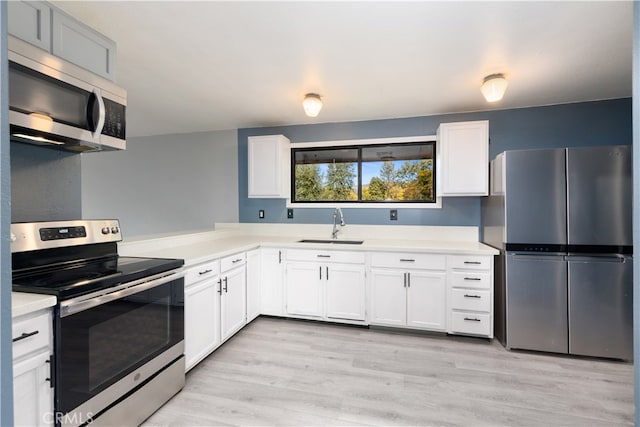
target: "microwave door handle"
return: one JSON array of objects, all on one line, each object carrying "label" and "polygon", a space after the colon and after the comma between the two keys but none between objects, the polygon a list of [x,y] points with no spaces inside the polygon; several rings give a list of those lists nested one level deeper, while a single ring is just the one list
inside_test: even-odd
[{"label": "microwave door handle", "polygon": [[87,113],[90,119],[89,121],[92,125],[94,123],[93,110],[93,103],[96,102],[98,107],[98,118],[96,123],[95,121],[95,128],[90,130],[92,133],[93,138],[97,138],[101,133],[105,123],[106,112],[105,107],[104,101],[98,89],[94,89],[91,95],[89,107]]}]

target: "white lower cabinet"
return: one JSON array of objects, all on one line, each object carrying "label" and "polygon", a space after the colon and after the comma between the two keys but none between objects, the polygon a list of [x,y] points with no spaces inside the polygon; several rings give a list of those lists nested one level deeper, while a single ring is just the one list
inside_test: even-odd
[{"label": "white lower cabinet", "polygon": [[287,314],[292,315],[308,316],[321,318],[323,314],[323,302],[322,293],[323,285],[321,277],[325,266],[317,263],[309,262],[288,262],[286,268],[286,281],[287,295],[286,302]]},{"label": "white lower cabinet", "polygon": [[185,346],[186,370],[190,369],[260,314],[350,323],[399,327],[487,337],[493,338],[493,257],[489,255],[453,255],[418,253],[375,252],[371,253],[327,250],[259,248],[189,268],[185,274]]},{"label": "white lower cabinet", "polygon": [[325,288],[326,294],[325,303],[326,301],[325,314],[328,319],[342,319],[349,320],[364,321],[366,317],[366,290],[365,269],[365,265],[349,264],[339,264],[330,264],[326,266],[326,284]]},{"label": "white lower cabinet", "polygon": [[286,275],[286,313],[291,316],[341,321],[366,321],[366,298],[365,257],[363,253],[356,253],[332,251],[292,250],[287,252]]},{"label": "white lower cabinet", "polygon": [[449,305],[448,311],[449,321],[448,332],[452,334],[472,335],[493,338],[493,256],[477,256],[451,255],[447,257]]},{"label": "white lower cabinet", "polygon": [[415,271],[407,271],[407,326],[426,329],[446,331],[446,273]]},{"label": "white lower cabinet", "polygon": [[245,266],[246,262],[245,253],[240,253],[223,259],[210,261],[188,269],[185,273],[185,348],[186,370],[188,371],[212,352],[226,340],[246,324],[246,277]]},{"label": "white lower cabinet", "polygon": [[219,276],[220,270],[219,261],[213,261],[188,269],[185,275],[185,355],[186,370],[188,371],[214,350],[221,343],[220,330],[220,280]]},{"label": "white lower cabinet", "polygon": [[51,312],[47,310],[19,317],[14,319],[12,328],[13,344],[13,386],[14,408],[14,426],[44,426],[53,424],[53,391],[51,379],[51,356],[53,351],[52,338],[52,321]]},{"label": "white lower cabinet", "polygon": [[284,251],[280,249],[266,248],[261,248],[261,267],[260,300],[260,313],[267,315],[281,316],[285,314],[284,307],[284,296],[283,292],[284,282],[284,260],[283,262]]},{"label": "white lower cabinet", "polygon": [[[246,324],[246,298],[245,294],[246,284],[246,279],[244,263],[244,254],[242,254],[242,264],[221,273],[222,287],[220,307],[221,319],[221,337],[223,342],[234,334]],[[239,255],[233,259],[241,259]]]},{"label": "white lower cabinet", "polygon": [[376,253],[372,255],[370,280],[371,292],[371,305],[370,324],[417,328],[438,331],[447,331],[447,308],[445,257],[440,255],[409,254],[391,253]]},{"label": "white lower cabinet", "polygon": [[247,323],[252,321],[260,314],[261,296],[261,284],[262,262],[261,249],[254,249],[246,253],[246,311]]}]

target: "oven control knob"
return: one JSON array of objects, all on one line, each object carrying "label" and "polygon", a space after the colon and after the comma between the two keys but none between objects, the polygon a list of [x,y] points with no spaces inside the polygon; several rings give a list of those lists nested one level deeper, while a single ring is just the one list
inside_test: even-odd
[{"label": "oven control knob", "polygon": [[117,227],[112,227],[111,229],[111,233],[114,234],[120,233],[119,232],[119,228]]},{"label": "oven control knob", "polygon": [[110,231],[108,227],[103,227],[101,230],[102,234],[105,234],[103,235],[109,234],[109,230]]}]

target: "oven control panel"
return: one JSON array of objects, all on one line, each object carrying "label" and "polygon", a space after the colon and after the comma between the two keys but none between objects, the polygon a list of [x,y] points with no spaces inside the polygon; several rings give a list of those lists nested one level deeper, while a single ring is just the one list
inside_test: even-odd
[{"label": "oven control panel", "polygon": [[70,220],[66,221],[59,221],[24,223],[11,223],[11,253],[43,249],[66,247],[98,243],[117,242],[123,240],[118,220]]},{"label": "oven control panel", "polygon": [[40,228],[39,232],[40,238],[43,241],[63,239],[74,238],[82,238],[87,236],[86,229],[84,226],[76,226],[74,227],[64,227],[44,228]]}]

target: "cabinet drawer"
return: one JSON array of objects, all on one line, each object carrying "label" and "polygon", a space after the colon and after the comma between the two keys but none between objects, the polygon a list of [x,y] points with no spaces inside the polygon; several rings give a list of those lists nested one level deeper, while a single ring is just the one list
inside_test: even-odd
[{"label": "cabinet drawer", "polygon": [[492,263],[491,264],[492,258],[489,256],[471,256],[453,255],[448,257],[448,267],[455,269],[483,270],[490,270]]},{"label": "cabinet drawer", "polygon": [[474,271],[464,272],[459,272],[455,271],[451,273],[452,286],[455,287],[469,288],[480,289],[489,289],[492,287],[491,278],[491,273],[486,272],[478,272]]},{"label": "cabinet drawer", "polygon": [[446,256],[442,255],[406,253],[373,253],[371,259],[371,265],[374,267],[401,268],[406,269],[418,269],[441,270],[445,270],[446,266]]},{"label": "cabinet drawer", "polygon": [[220,260],[221,268],[221,272],[225,272],[235,267],[243,265],[246,263],[246,253],[241,253],[230,256],[224,258]]},{"label": "cabinet drawer", "polygon": [[363,264],[365,261],[365,254],[362,252],[327,251],[311,250],[287,250],[287,261],[310,261],[329,262],[348,263]]},{"label": "cabinet drawer", "polygon": [[451,328],[452,332],[465,334],[489,336],[491,335],[491,329],[490,314],[483,314],[459,312],[452,312],[452,324]]},{"label": "cabinet drawer", "polygon": [[451,304],[453,309],[477,311],[490,312],[491,304],[490,297],[491,299],[491,292],[489,291],[470,290],[458,289],[452,289],[452,300]]},{"label": "cabinet drawer", "polygon": [[52,326],[52,319],[49,312],[44,312],[35,316],[29,315],[18,318],[12,323],[13,353],[13,360],[29,353],[42,349],[47,349],[49,345]]},{"label": "cabinet drawer", "polygon": [[218,260],[212,261],[198,265],[187,270],[185,277],[185,286],[189,287],[188,286],[206,278],[212,277],[220,273],[220,264]]}]

